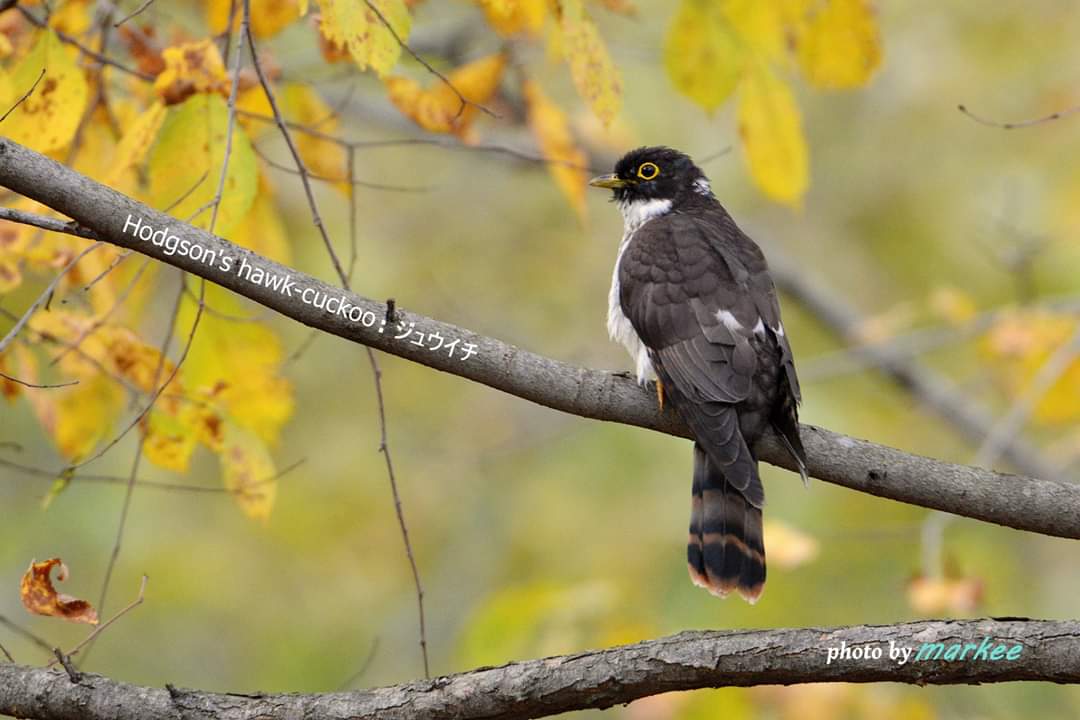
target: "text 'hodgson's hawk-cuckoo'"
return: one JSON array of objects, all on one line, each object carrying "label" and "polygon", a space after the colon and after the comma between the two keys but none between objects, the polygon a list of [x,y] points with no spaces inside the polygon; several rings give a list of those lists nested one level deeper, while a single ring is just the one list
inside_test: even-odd
[{"label": "text 'hodgson's hawk-cuckoo'", "polygon": [[766,575],[762,520],[764,492],[753,447],[770,425],[797,461],[805,481],[805,454],[799,435],[797,412],[800,394],[790,346],[781,320],[776,291],[760,247],[742,232],[716,198],[705,175],[686,155],[665,147],[645,147],[630,152],[616,164],[615,172],[591,180],[593,186],[612,189],[624,219],[624,233],[618,251],[609,298],[608,329],[611,336],[625,345],[634,360],[639,383],[655,377],[660,405],[670,404],[689,427],[695,439],[688,563],[692,582],[722,597],[734,589],[752,603],[761,595]]}]

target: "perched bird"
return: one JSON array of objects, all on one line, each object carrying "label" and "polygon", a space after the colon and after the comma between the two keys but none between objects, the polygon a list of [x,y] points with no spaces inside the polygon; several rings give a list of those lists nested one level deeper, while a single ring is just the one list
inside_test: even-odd
[{"label": "perched bird", "polygon": [[624,233],[618,249],[609,298],[608,333],[626,347],[634,361],[639,384],[654,378],[661,410],[666,402],[681,416],[695,438],[691,517],[687,553],[692,582],[723,598],[734,589],[751,603],[760,598],[766,575],[762,519],[764,494],[753,446],[770,425],[796,461],[805,482],[805,453],[800,438],[797,414],[800,392],[790,346],[781,320],[777,294],[761,249],[740,229],[714,195],[705,174],[684,154],[666,147],[645,147],[628,152],[616,165],[614,173],[591,179],[592,186],[611,189],[624,218]]}]

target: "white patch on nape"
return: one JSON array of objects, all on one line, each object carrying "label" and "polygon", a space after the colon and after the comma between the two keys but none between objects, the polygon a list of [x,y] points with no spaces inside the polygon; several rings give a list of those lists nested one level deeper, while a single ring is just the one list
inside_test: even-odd
[{"label": "white patch on nape", "polygon": [[694,190],[699,194],[709,197],[713,196],[710,182],[705,177],[701,177],[694,180],[693,185]]},{"label": "white patch on nape", "polygon": [[618,203],[619,207],[624,219],[624,237],[632,233],[650,220],[665,214],[670,211],[673,203],[670,199],[640,199],[628,201],[622,201]]},{"label": "white patch on nape", "polygon": [[732,333],[736,333],[743,330],[743,326],[737,318],[729,311],[725,309],[719,309],[716,314],[717,319]]}]

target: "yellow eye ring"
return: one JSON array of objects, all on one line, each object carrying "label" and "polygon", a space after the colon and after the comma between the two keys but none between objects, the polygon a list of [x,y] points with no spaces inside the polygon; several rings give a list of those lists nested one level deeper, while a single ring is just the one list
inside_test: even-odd
[{"label": "yellow eye ring", "polygon": [[659,175],[660,169],[655,163],[649,162],[645,162],[640,165],[637,170],[637,177],[646,181],[654,179]]}]

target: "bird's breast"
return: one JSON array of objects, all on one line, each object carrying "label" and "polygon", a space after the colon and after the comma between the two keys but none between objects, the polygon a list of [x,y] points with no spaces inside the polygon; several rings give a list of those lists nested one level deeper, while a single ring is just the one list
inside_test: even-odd
[{"label": "bird's breast", "polygon": [[621,343],[627,350],[635,364],[635,374],[640,385],[656,377],[654,369],[648,355],[648,350],[626,316],[621,304],[619,274],[621,261],[628,246],[632,240],[634,229],[628,228],[620,244],[613,272],[612,281],[609,293],[609,303],[607,323],[608,332],[611,339]]}]

